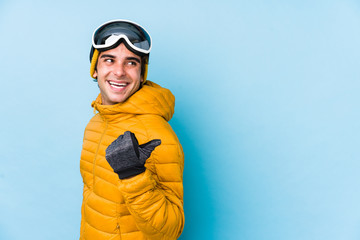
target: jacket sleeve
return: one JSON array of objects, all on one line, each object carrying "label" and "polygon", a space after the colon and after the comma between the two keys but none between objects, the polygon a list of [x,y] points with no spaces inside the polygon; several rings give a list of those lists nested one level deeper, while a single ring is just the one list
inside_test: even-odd
[{"label": "jacket sleeve", "polygon": [[151,239],[176,239],[181,235],[184,225],[183,194],[183,184],[182,180],[183,164],[183,155],[181,146],[172,145],[170,146],[160,146],[153,152],[152,156],[148,159],[146,164],[147,170],[143,173],[128,179],[120,180],[119,188],[123,194],[126,204],[131,214],[133,215],[140,230]]}]

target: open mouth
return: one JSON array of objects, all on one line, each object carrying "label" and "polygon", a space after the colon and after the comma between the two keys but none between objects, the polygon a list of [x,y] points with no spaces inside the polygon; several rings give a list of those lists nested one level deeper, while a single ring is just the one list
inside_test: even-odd
[{"label": "open mouth", "polygon": [[111,87],[113,87],[117,89],[121,89],[125,88],[128,84],[129,83],[119,83],[111,81],[108,81],[108,83],[109,83]]}]

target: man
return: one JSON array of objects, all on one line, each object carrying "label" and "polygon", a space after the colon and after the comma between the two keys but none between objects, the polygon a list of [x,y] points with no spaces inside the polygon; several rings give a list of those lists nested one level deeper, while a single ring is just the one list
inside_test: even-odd
[{"label": "man", "polygon": [[177,239],[181,234],[184,224],[182,175],[183,171],[183,153],[182,148],[175,134],[168,123],[174,112],[174,97],[170,91],[152,82],[146,80],[148,59],[151,48],[151,37],[144,28],[133,22],[125,20],[113,20],[102,25],[94,31],[90,55],[91,67],[90,74],[98,83],[100,94],[92,104],[93,110],[98,112],[90,121],[85,129],[83,147],[81,154],[80,168],[84,183],[80,240],[123,239]]}]

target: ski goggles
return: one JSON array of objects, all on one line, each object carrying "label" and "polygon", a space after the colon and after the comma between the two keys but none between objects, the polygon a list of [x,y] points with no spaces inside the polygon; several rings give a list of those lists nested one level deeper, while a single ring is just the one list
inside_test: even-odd
[{"label": "ski goggles", "polygon": [[118,43],[120,39],[124,39],[128,47],[130,47],[136,53],[141,54],[139,55],[149,54],[152,46],[151,42],[151,38],[148,32],[142,27],[136,23],[131,21],[125,20],[113,20],[105,23],[98,27],[94,32],[92,38],[92,47],[101,51],[105,51],[113,48]]}]

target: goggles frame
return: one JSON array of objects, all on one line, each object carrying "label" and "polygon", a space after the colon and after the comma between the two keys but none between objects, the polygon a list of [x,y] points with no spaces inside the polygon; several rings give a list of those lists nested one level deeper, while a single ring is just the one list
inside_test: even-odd
[{"label": "goggles frame", "polygon": [[[151,50],[152,46],[152,40],[150,34],[140,25],[134,22],[128,20],[120,19],[115,19],[117,20],[113,20],[106,22],[98,27],[93,33],[92,38],[92,46],[96,49],[100,50],[100,51],[104,49],[111,49],[111,47],[115,45],[120,39],[124,39],[126,42],[133,50],[143,54],[149,54]],[[117,34],[115,33],[112,34],[106,39],[104,44],[96,44],[95,41],[95,37],[97,37],[98,31],[105,26],[117,22],[122,22],[127,23],[132,25],[140,31],[142,31],[145,36],[145,40],[148,41],[149,47],[148,49],[139,48],[132,43],[126,34],[122,33]]]}]

